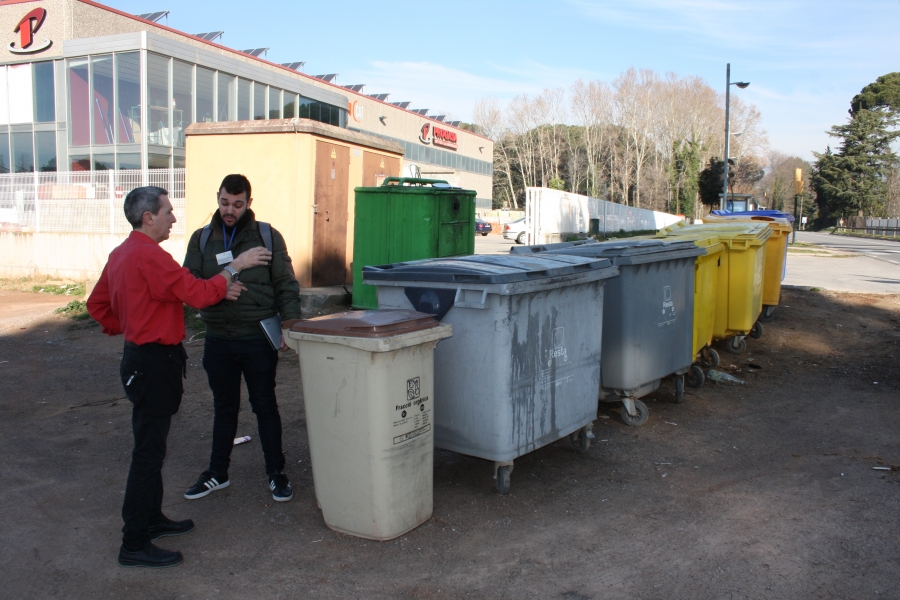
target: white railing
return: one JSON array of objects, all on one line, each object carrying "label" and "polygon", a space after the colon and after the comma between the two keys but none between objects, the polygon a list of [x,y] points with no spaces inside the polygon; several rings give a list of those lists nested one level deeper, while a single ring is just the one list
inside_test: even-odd
[{"label": "white railing", "polygon": [[177,220],[172,231],[172,235],[184,235],[184,193],[185,169],[176,169],[84,171],[64,172],[0,174],[0,230],[65,233],[88,233],[127,234],[132,229],[125,219],[123,209],[124,198],[132,189],[145,185],[154,185],[168,190]]}]

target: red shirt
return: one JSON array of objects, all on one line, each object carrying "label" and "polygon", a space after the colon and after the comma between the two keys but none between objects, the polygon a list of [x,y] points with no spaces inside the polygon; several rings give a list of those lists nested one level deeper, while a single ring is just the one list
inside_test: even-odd
[{"label": "red shirt", "polygon": [[112,336],[124,333],[125,340],[137,344],[158,343],[172,346],[179,343],[185,338],[183,304],[202,309],[217,303],[225,297],[227,286],[225,278],[216,276],[208,280],[195,278],[187,268],[183,268],[150,237],[140,231],[133,231],[123,243],[113,250],[99,280],[87,302],[88,314],[102,325],[102,331]]}]

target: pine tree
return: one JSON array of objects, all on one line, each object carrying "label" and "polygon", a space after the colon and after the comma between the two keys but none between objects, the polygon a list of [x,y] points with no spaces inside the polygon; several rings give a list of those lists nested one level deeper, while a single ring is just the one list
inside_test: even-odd
[{"label": "pine tree", "polygon": [[847,124],[833,126],[827,134],[842,140],[836,153],[814,153],[817,159],[813,174],[813,182],[818,195],[817,201],[825,216],[845,216],[854,215],[879,216],[883,213],[887,192],[886,174],[890,166],[897,159],[889,145],[900,133],[888,129],[897,123],[897,118],[886,112],[869,110],[860,110],[854,113]]}]

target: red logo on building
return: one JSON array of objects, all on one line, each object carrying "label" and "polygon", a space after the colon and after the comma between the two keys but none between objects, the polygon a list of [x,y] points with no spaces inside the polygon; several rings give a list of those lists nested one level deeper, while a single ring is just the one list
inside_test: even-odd
[{"label": "red logo on building", "polygon": [[421,128],[421,132],[419,137],[420,141],[424,144],[429,144],[432,142],[429,138],[429,131],[431,127],[429,123],[425,123]]},{"label": "red logo on building", "polygon": [[52,45],[52,40],[46,39],[38,45],[34,45],[34,36],[43,24],[47,15],[47,11],[43,8],[36,8],[25,15],[15,27],[14,32],[19,34],[19,44],[17,47],[15,41],[10,43],[8,47],[10,52],[20,54],[34,53],[39,52],[48,48]]},{"label": "red logo on building", "polygon": [[455,132],[443,129],[435,126],[433,129],[433,141],[434,145],[449,148],[455,150],[457,149],[457,136]]}]

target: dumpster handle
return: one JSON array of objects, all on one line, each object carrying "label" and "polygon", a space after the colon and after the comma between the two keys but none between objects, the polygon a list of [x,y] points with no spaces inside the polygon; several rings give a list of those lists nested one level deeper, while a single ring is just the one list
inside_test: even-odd
[{"label": "dumpster handle", "polygon": [[382,186],[394,185],[398,185],[400,186],[408,184],[425,185],[433,185],[437,183],[442,184],[449,185],[447,181],[443,180],[418,178],[411,178],[389,177],[383,181]]},{"label": "dumpster handle", "polygon": [[[481,289],[467,290],[464,288],[457,288],[453,305],[464,308],[471,308],[483,310],[487,308],[486,303],[487,289]],[[465,291],[476,292],[481,292],[481,296],[480,303],[463,301],[462,299],[465,295]]]}]

